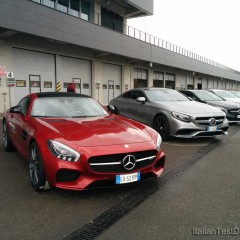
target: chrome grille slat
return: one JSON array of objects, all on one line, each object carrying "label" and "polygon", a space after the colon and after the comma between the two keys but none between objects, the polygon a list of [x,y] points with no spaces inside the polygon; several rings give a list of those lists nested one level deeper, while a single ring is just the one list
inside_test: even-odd
[{"label": "chrome grille slat", "polygon": [[[123,163],[119,161],[120,162],[109,162],[105,163],[107,162],[103,163],[91,163],[88,165],[95,166],[102,166],[107,165],[105,166],[110,165],[120,165]],[[137,159],[136,158],[136,162],[147,161],[145,160],[150,160],[156,157],[156,155],[148,157],[145,158]]]},{"label": "chrome grille slat", "polygon": [[218,117],[220,116],[215,116],[210,117],[197,117],[195,120],[198,125],[203,126],[211,126],[210,123],[210,119],[213,118],[217,121],[216,122],[215,126],[220,125],[222,124],[225,118],[222,116]]},{"label": "chrome grille slat", "polygon": [[134,152],[127,153],[121,154],[117,154],[101,156],[97,156],[89,158],[88,162],[91,170],[102,173],[103,172],[109,173],[130,172],[124,168],[122,163],[124,158],[128,155],[132,155],[135,157],[136,163],[136,164],[133,170],[136,170],[141,169],[150,165],[154,163],[155,160],[157,155],[157,151],[155,150],[148,150],[150,151]]},{"label": "chrome grille slat", "polygon": [[230,109],[229,112],[234,115],[240,115],[240,109]]},{"label": "chrome grille slat", "polygon": [[102,166],[107,165],[105,166],[110,165],[119,165],[122,163],[120,162],[111,162],[113,163],[109,162],[107,163],[91,163],[88,165],[95,166]]}]

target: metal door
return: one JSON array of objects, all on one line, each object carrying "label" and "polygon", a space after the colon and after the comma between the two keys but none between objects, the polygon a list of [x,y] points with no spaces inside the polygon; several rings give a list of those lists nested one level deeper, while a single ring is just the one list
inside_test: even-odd
[{"label": "metal door", "polygon": [[110,100],[114,98],[114,81],[112,80],[108,80],[108,102],[109,104]]},{"label": "metal door", "polygon": [[73,82],[75,83],[76,93],[81,93],[81,78],[73,78]]}]

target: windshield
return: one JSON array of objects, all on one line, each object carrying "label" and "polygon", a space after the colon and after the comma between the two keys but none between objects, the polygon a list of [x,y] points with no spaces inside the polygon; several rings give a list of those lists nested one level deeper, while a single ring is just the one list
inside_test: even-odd
[{"label": "windshield", "polygon": [[223,98],[237,98],[237,96],[227,91],[216,91],[216,94]]},{"label": "windshield", "polygon": [[85,97],[74,97],[66,96],[62,97],[56,96],[58,97],[51,97],[37,98],[34,102],[31,114],[34,117],[57,117],[55,118],[64,117],[74,118],[81,117],[95,117],[104,116],[108,115],[108,114],[104,108],[94,99]]},{"label": "windshield", "polygon": [[223,99],[213,93],[206,91],[197,91],[193,93],[202,101],[224,101]]},{"label": "windshield", "polygon": [[238,97],[240,98],[240,92],[234,91],[235,92],[230,92],[232,93]]},{"label": "windshield", "polygon": [[153,90],[145,90],[146,93],[151,101],[155,102],[164,101],[162,102],[173,101],[190,101],[189,99],[180,93],[175,90],[165,89],[155,89]]}]

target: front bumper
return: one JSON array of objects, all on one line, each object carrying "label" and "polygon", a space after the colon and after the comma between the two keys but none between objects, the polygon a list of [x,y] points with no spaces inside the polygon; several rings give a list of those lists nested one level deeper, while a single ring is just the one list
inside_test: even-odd
[{"label": "front bumper", "polygon": [[224,120],[222,124],[218,125],[217,124],[217,129],[213,131],[210,128],[209,130],[210,125],[208,126],[201,126],[197,124],[194,122],[183,122],[176,119],[172,119],[172,123],[170,123],[170,126],[174,126],[171,129],[171,136],[173,136],[179,138],[195,138],[208,137],[212,137],[222,135],[227,135],[228,133],[227,131],[229,127],[229,124],[227,119]]},{"label": "front bumper", "polygon": [[[93,156],[102,156],[112,154],[117,154],[122,153],[126,155],[139,151],[157,150],[153,148],[149,148],[148,144],[142,142],[141,146],[130,146],[130,149],[126,149],[124,146],[108,147],[91,147],[79,149],[79,152],[81,152],[81,156],[79,162],[69,162],[57,159],[49,153],[48,149],[45,149],[43,156],[44,164],[47,180],[50,186],[59,188],[63,189],[76,190],[82,190],[92,188],[101,187],[116,186],[116,175],[133,173],[140,172],[140,182],[153,177],[159,177],[162,173],[164,168],[165,160],[165,155],[163,150],[156,152],[156,156],[154,160],[150,165],[142,167],[138,169],[133,169],[127,172],[126,171],[110,172],[97,172],[93,171],[89,165],[89,159]],[[127,185],[132,183],[127,183]]]},{"label": "front bumper", "polygon": [[226,116],[228,120],[229,123],[240,123],[240,115],[236,115],[228,114]]}]

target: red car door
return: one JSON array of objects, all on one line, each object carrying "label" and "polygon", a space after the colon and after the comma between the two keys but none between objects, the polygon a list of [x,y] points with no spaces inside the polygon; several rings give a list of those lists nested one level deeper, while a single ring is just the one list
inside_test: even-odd
[{"label": "red car door", "polygon": [[21,113],[11,113],[11,116],[9,124],[12,129],[11,138],[20,153],[24,154],[24,153],[27,149],[27,143],[26,141],[27,137],[28,119],[27,117],[30,100],[28,97],[26,97],[19,102],[18,106],[22,107],[21,108]]}]

